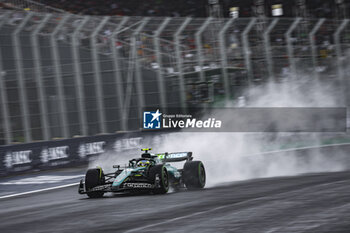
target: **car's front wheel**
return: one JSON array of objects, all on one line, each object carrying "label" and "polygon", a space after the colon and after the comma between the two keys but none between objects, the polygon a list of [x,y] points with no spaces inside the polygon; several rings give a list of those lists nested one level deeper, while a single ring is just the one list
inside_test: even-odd
[{"label": "car's front wheel", "polygon": [[102,169],[103,168],[97,168],[95,169],[89,169],[86,174],[85,177],[85,185],[87,193],[87,195],[91,198],[99,198],[103,196],[104,194],[104,192],[98,191],[88,191],[95,187],[101,185],[102,185],[105,183],[104,176]]},{"label": "car's front wheel", "polygon": [[167,170],[164,165],[156,165],[152,167],[151,167],[149,171],[149,174],[150,182],[156,185],[156,186],[153,192],[156,194],[164,194],[168,192],[169,188],[169,178]]}]

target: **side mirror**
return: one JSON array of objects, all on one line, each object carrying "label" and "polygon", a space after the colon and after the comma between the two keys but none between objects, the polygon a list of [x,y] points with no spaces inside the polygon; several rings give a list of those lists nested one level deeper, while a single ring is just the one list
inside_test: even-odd
[{"label": "side mirror", "polygon": [[119,169],[120,167],[120,165],[113,165],[113,168],[115,168]]}]

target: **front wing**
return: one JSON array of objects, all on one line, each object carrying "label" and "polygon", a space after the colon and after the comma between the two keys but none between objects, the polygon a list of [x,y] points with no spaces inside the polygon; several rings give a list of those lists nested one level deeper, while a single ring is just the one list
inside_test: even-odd
[{"label": "front wing", "polygon": [[141,182],[124,183],[119,186],[113,186],[111,182],[111,184],[106,184],[97,186],[89,190],[86,190],[85,184],[83,180],[81,180],[79,185],[79,189],[78,190],[79,194],[85,194],[89,192],[118,192],[136,190],[134,191],[140,190],[138,191],[147,190],[152,190],[156,188],[160,187],[159,181],[157,181],[153,184],[149,183]]}]

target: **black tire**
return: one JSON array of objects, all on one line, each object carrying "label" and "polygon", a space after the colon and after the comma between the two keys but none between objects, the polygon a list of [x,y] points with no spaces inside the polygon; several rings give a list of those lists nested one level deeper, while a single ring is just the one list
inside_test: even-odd
[{"label": "black tire", "polygon": [[185,163],[182,175],[184,183],[187,189],[192,190],[204,188],[206,181],[206,175],[204,166],[202,162],[200,161],[190,161]]},{"label": "black tire", "polygon": [[104,194],[104,192],[95,191],[93,192],[89,192],[89,190],[97,186],[102,185],[105,183],[104,175],[102,169],[98,168],[96,169],[89,169],[86,174],[85,179],[85,186],[87,191],[87,195],[91,198],[99,198],[103,196]]},{"label": "black tire", "polygon": [[167,170],[164,165],[156,165],[152,167],[150,167],[149,172],[149,180],[153,185],[155,182],[155,180],[158,175],[160,179],[160,187],[154,189],[153,192],[153,193],[158,194],[164,194],[168,192],[169,188],[169,178]]}]

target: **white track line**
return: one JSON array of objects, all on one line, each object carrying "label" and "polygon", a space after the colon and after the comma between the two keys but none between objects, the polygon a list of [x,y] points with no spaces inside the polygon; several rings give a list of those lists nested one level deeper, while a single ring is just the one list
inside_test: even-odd
[{"label": "white track line", "polygon": [[73,183],[69,184],[58,186],[42,189],[36,190],[25,192],[14,194],[2,196],[0,196],[0,199],[4,199],[8,198],[21,196],[29,194],[41,192],[53,190],[57,189],[61,189],[62,188],[74,186],[80,184],[78,183]]},{"label": "white track line", "polygon": [[286,152],[296,151],[303,150],[315,149],[319,148],[334,147],[345,146],[350,145],[350,143],[338,143],[334,144],[319,145],[303,147],[296,148],[292,148],[279,150],[269,151],[261,152],[256,154],[252,154],[253,156],[257,155],[261,155],[277,153]]},{"label": "white track line", "polygon": [[174,218],[170,219],[160,222],[143,226],[138,228],[131,229],[124,232],[125,233],[135,232],[139,232],[146,229],[157,226],[162,225],[176,221],[184,219],[190,219],[190,218],[195,216],[198,215],[206,214],[212,212],[222,209],[235,206],[244,204],[255,201],[257,200],[267,198],[265,197],[259,197],[257,198],[251,199],[240,202],[227,205],[220,206],[215,208],[203,211],[197,212],[179,217]]},{"label": "white track line", "polygon": [[272,194],[271,196],[255,197],[257,198],[250,199],[235,203],[223,205],[218,207],[207,210],[202,211],[193,213],[179,217],[173,218],[156,223],[147,225],[141,227],[135,228],[125,231],[123,232],[126,233],[136,232],[140,232],[143,230],[150,228],[155,227],[173,222],[184,219],[190,219],[195,216],[205,214],[219,210],[224,209],[231,207],[242,205],[252,202],[254,202],[258,200],[271,199],[271,197],[285,194],[286,193],[295,192],[299,192],[303,190],[312,188],[318,186],[333,185],[331,184],[345,182],[343,181],[337,181],[335,182],[331,182],[319,184],[311,187],[305,187],[300,189],[279,193]]}]

